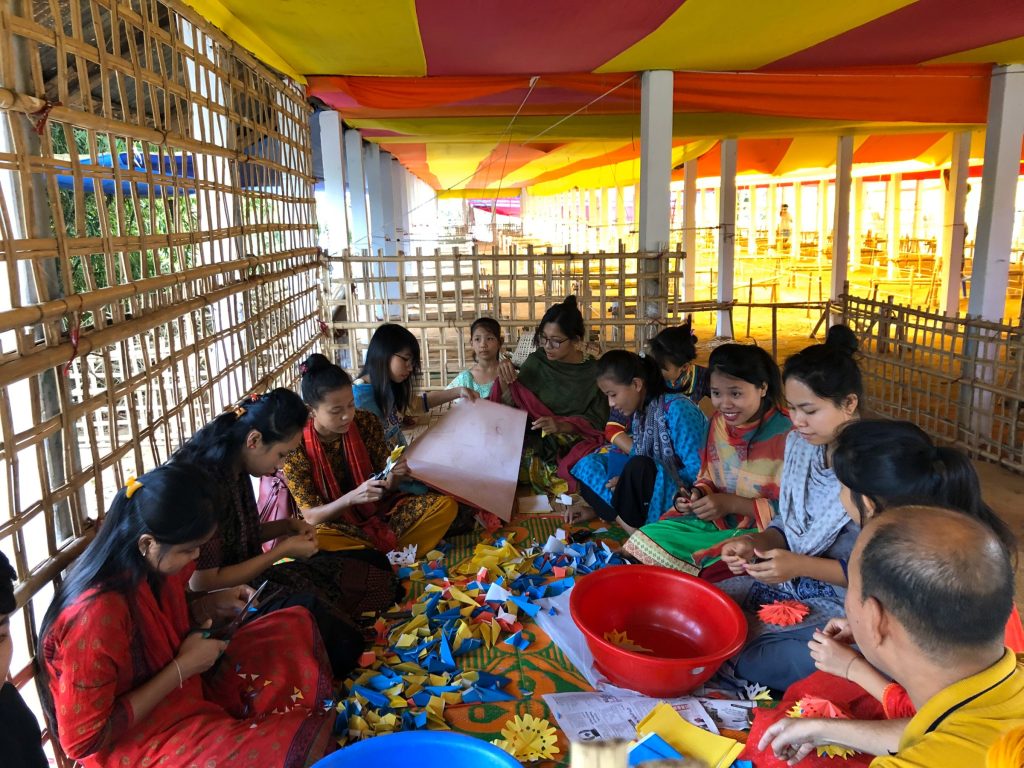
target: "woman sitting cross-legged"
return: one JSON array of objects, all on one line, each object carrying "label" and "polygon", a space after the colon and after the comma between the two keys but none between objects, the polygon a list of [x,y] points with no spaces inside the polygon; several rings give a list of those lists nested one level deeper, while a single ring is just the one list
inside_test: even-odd
[{"label": "woman sitting cross-legged", "polygon": [[[161,466],[118,492],[96,536],[70,570],[46,613],[41,627],[40,692],[48,722],[66,755],[90,768],[154,765],[304,766],[316,761],[331,747],[334,712],[321,704],[331,696],[331,671],[312,615],[296,606],[250,621],[226,641],[208,636],[209,620],[200,624],[187,599],[186,584],[202,545],[215,534],[221,489],[198,467],[184,463]],[[205,614],[237,613],[251,589],[226,590],[205,601]]]},{"label": "woman sitting cross-legged", "polygon": [[[298,518],[261,523],[251,477],[272,476],[299,442],[309,414],[299,395],[282,387],[264,395],[252,396],[204,426],[172,456],[171,463],[182,462],[202,467],[223,490],[224,504],[218,507],[218,534],[204,543],[190,587],[202,591],[271,582],[258,610],[263,613],[295,605],[306,607],[314,614],[336,676],[344,676],[354,667],[365,646],[363,633],[364,615],[384,611],[395,602],[398,586],[389,562],[383,555],[375,552],[341,554],[319,551],[313,527]],[[268,552],[263,552],[262,543],[274,541]]]},{"label": "woman sitting cross-legged", "polygon": [[316,535],[321,549],[332,551],[374,549],[382,553],[415,544],[422,555],[437,546],[455,519],[459,507],[454,498],[430,491],[418,495],[400,493],[400,486],[410,477],[405,459],[399,460],[386,478],[378,479],[376,475],[385,469],[391,449],[385,439],[379,420],[373,414],[356,408],[351,379],[346,372],[319,354],[313,354],[305,361],[301,384],[302,397],[312,412],[297,448],[287,458],[283,467],[289,488],[306,522],[316,526]]},{"label": "woman sitting cross-legged", "polygon": [[[721,549],[722,560],[737,577],[728,579],[718,585],[740,602],[748,616],[748,642],[735,661],[738,676],[781,690],[814,670],[806,646],[816,628],[843,612],[846,582],[845,565],[861,527],[849,519],[839,499],[840,486],[830,462],[841,428],[859,418],[862,395],[862,378],[854,356],[858,342],[852,331],[841,325],[830,328],[825,343],[811,346],[788,358],[783,368],[784,389],[794,429],[787,438],[780,490],[778,514],[763,532],[740,535],[725,542]],[[804,620],[788,627],[763,623],[757,614],[763,605],[792,599],[803,603],[811,610]]]},{"label": "woman sitting cross-legged", "polygon": [[669,507],[678,487],[692,485],[699,470],[699,450],[704,438],[707,421],[700,409],[684,395],[666,393],[663,376],[654,361],[623,350],[613,350],[604,354],[597,364],[597,385],[608,399],[609,407],[625,415],[630,424],[631,450],[627,455],[615,449],[583,457],[573,468],[573,474],[581,483],[581,494],[598,515],[632,533],[639,527],[657,519]]},{"label": "woman sitting cross-legged", "polygon": [[501,360],[497,377],[488,399],[528,411],[529,421],[519,480],[529,482],[536,493],[559,493],[575,490],[576,481],[570,473],[573,466],[582,457],[599,449],[603,443],[603,430],[608,419],[608,402],[596,385],[596,363],[583,350],[585,327],[575,296],[570,295],[563,302],[549,306],[537,327],[535,337],[538,347],[516,372],[510,360]]},{"label": "woman sitting cross-legged", "polygon": [[782,387],[779,369],[768,353],[754,345],[725,344],[714,349],[709,359],[711,401],[715,408],[701,454],[701,471],[692,489],[681,488],[672,509],[659,520],[643,527],[626,542],[624,551],[643,563],[663,566],[694,574],[717,557],[718,544],[752,529],[764,530],[776,514],[786,438],[793,425],[781,409]]}]

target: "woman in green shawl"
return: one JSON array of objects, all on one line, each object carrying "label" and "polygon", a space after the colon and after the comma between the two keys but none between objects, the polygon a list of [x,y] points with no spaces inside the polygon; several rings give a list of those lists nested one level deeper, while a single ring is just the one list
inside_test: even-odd
[{"label": "woman in green shawl", "polygon": [[582,457],[600,448],[603,443],[603,430],[608,417],[607,401],[596,386],[596,361],[583,353],[584,323],[574,295],[562,302],[549,307],[538,326],[536,333],[537,350],[532,353],[517,373],[509,361],[503,361],[489,399],[528,410],[530,420],[520,477],[522,481],[529,481],[536,492],[557,494],[575,490],[576,482],[570,473],[572,466]]}]

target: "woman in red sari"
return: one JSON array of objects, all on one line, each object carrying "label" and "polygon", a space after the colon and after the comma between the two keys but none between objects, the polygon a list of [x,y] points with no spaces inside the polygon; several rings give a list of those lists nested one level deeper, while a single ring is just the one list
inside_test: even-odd
[{"label": "woman in red sari", "polygon": [[40,690],[46,717],[66,754],[89,768],[166,763],[177,766],[280,766],[287,768],[310,765],[330,747],[333,716],[321,703],[331,696],[330,669],[311,615],[299,606],[278,611],[243,626],[227,643],[208,636],[209,620],[195,630],[196,616],[229,615],[252,590],[244,586],[189,602],[185,588],[202,544],[214,534],[220,491],[197,467],[179,463],[154,470],[118,493],[97,535],[61,584],[43,621]]}]

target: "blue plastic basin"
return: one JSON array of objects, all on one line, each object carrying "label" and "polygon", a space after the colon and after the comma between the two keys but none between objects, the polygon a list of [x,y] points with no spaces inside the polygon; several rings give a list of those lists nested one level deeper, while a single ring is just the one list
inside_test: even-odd
[{"label": "blue plastic basin", "polygon": [[315,764],[314,768],[383,768],[387,766],[407,768],[412,764],[450,768],[521,768],[521,764],[508,754],[490,743],[466,735],[445,731],[407,731],[371,738],[345,747],[327,756]]}]

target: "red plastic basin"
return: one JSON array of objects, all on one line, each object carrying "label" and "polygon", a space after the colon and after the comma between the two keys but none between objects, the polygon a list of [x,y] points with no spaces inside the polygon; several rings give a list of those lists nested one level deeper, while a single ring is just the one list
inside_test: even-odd
[{"label": "red plastic basin", "polygon": [[[570,610],[573,620],[583,633],[599,670],[613,683],[651,696],[668,697],[684,695],[708,680],[725,660],[740,650],[746,638],[747,625],[741,609],[719,589],[697,578],[664,567],[641,565],[624,565],[605,568],[578,579],[571,593]],[[630,641],[652,652],[646,653],[628,650],[605,639],[605,633],[625,632]]]}]

